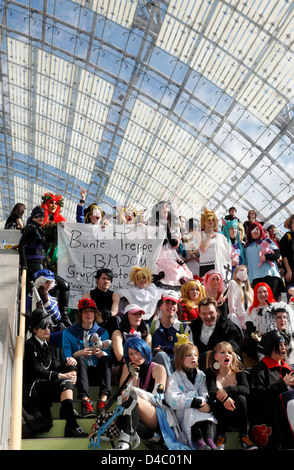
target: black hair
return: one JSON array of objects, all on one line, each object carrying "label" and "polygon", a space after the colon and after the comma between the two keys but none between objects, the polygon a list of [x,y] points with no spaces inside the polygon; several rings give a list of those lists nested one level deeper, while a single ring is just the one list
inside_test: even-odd
[{"label": "black hair", "polygon": [[[121,332],[129,333],[131,328],[130,325],[129,321],[128,312],[123,315],[119,328]],[[145,321],[142,319],[137,331],[141,333],[141,338],[145,340],[148,334],[148,332]]]},{"label": "black hair", "polygon": [[190,218],[188,221],[187,228],[189,232],[193,230],[199,229],[200,231],[200,223],[198,219],[196,218]]},{"label": "black hair", "polygon": [[287,345],[289,345],[289,339],[287,335],[283,332],[278,331],[276,330],[272,330],[264,335],[263,338],[263,342],[264,354],[270,358],[273,352],[279,353],[279,347],[281,340],[286,342]]},{"label": "black hair", "polygon": [[51,330],[52,326],[52,320],[50,315],[49,314],[45,314],[43,310],[38,308],[37,308],[31,312],[27,316],[29,328],[32,334],[34,334],[34,329],[38,330],[39,329],[46,329],[48,325],[49,326]]},{"label": "black hair", "polygon": [[19,215],[21,217],[24,213],[26,208],[25,204],[21,203],[17,203],[13,208],[10,214],[10,215],[15,214]]},{"label": "black hair", "polygon": [[113,274],[112,270],[111,270],[107,268],[103,268],[98,270],[97,271],[95,278],[98,279],[100,278],[102,274],[106,274],[109,278],[112,283],[113,275]]}]

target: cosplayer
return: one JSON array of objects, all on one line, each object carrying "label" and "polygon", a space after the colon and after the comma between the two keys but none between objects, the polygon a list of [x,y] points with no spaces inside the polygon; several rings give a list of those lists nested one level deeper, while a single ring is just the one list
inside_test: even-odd
[{"label": "cosplayer", "polygon": [[262,225],[257,222],[253,222],[248,226],[247,237],[247,241],[245,247],[245,264],[247,265],[249,278],[252,288],[259,282],[266,282],[271,288],[276,301],[278,301],[281,293],[285,290],[277,264],[277,260],[280,258],[280,253],[275,243],[271,240],[265,237],[265,234]]},{"label": "cosplayer", "polygon": [[201,215],[201,242],[199,247],[200,251],[199,268],[199,275],[203,278],[206,273],[211,270],[214,269],[220,273],[224,283],[227,284],[231,278],[232,265],[231,252],[231,247],[223,234],[217,232],[217,218],[215,213],[205,208],[203,213]]},{"label": "cosplayer", "polygon": [[9,216],[6,221],[4,228],[6,230],[10,229],[21,230],[23,229],[23,224],[22,217],[26,209],[25,205],[21,203],[17,203],[13,208]]},{"label": "cosplayer", "polygon": [[219,312],[223,317],[227,317],[228,313],[228,307],[226,295],[226,291],[224,283],[220,273],[215,270],[211,270],[206,273],[204,277],[203,283],[206,293],[205,297],[210,297],[215,299],[217,303]]},{"label": "cosplayer", "polygon": [[186,284],[182,285],[181,290],[180,303],[180,307],[178,315],[180,321],[191,321],[195,319],[199,316],[198,308],[198,304],[201,299],[206,296],[205,289],[201,282],[198,280],[191,279]]},{"label": "cosplayer", "polygon": [[[28,414],[33,409],[39,409],[43,417],[48,417],[50,422],[51,415],[50,408],[55,401],[60,401],[61,405],[60,412],[60,418],[66,421],[64,436],[79,438],[88,436],[77,423],[73,403],[74,386],[77,378],[75,365],[72,365],[67,362],[61,365],[59,353],[50,341],[51,325],[51,318],[39,309],[37,309],[32,312],[29,325],[32,336],[25,343],[23,370],[24,370],[23,397],[23,408]],[[33,426],[37,427],[36,421]]]},{"label": "cosplayer", "polygon": [[227,295],[228,307],[228,317],[239,327],[242,332],[244,332],[246,328],[246,315],[248,314],[248,310],[251,306],[253,302],[253,291],[250,285],[247,268],[245,265],[241,264],[234,269],[233,279],[229,282]]},{"label": "cosplayer", "polygon": [[109,225],[109,221],[105,217],[105,213],[100,206],[95,203],[90,204],[86,209],[84,207],[85,199],[87,192],[85,188],[81,188],[81,196],[80,203],[77,205],[76,220],[77,223],[83,223],[88,224],[99,225],[102,227]]},{"label": "cosplayer", "polygon": [[239,265],[244,263],[244,248],[242,242],[244,235],[244,230],[242,226],[237,219],[229,220],[222,219],[223,225],[223,233],[232,249],[231,253],[232,263],[232,276],[235,268]]},{"label": "cosplayer", "polygon": [[54,194],[47,192],[42,197],[42,201],[41,206],[44,210],[45,216],[44,220],[43,225],[50,224],[50,222],[55,223],[55,224],[66,220],[60,213],[62,206],[63,208],[64,202],[63,197],[59,194]]},{"label": "cosplayer", "polygon": [[187,267],[183,260],[177,252],[181,239],[179,227],[179,220],[170,204],[164,201],[161,201],[153,207],[151,217],[148,224],[155,227],[165,227],[165,236],[162,247],[153,271],[156,276],[164,276],[161,281],[156,283],[159,287],[168,288],[173,288],[176,290],[180,290],[181,284],[181,280],[191,279],[193,277],[191,272]]},{"label": "cosplayer", "polygon": [[125,343],[130,337],[135,336],[139,337],[145,341],[146,341],[151,349],[152,338],[147,328],[146,324],[144,320],[145,313],[143,309],[138,305],[134,304],[128,304],[124,310],[124,314],[118,329],[115,330],[112,335],[112,345],[114,356],[114,360],[115,366],[119,365],[115,372],[117,372],[118,382],[119,382],[121,375],[123,364],[124,364],[123,349]]},{"label": "cosplayer", "polygon": [[249,421],[252,428],[252,437],[258,447],[266,450],[289,449],[294,449],[293,431],[294,429],[294,417],[293,413],[294,395],[293,385],[294,381],[294,372],[285,361],[288,345],[288,337],[283,333],[275,330],[268,333],[264,336],[264,357],[252,368],[251,375],[252,382],[251,393],[249,397],[250,415]]},{"label": "cosplayer", "polygon": [[215,346],[213,350],[209,353],[208,362],[208,368],[205,372],[206,376],[207,385],[212,411],[217,420],[217,445],[220,450],[224,450],[226,439],[225,433],[228,425],[232,425],[234,429],[238,430],[241,447],[246,450],[257,450],[257,446],[252,443],[247,432],[248,419],[247,406],[247,398],[249,394],[249,384],[247,380],[247,372],[245,372],[244,367],[238,358],[232,347],[228,342],[222,341]]},{"label": "cosplayer", "polygon": [[279,243],[280,251],[282,257],[282,261],[285,267],[286,272],[284,277],[286,286],[287,297],[289,301],[291,296],[294,296],[294,235],[294,213],[284,222],[284,227],[289,230],[284,234]]},{"label": "cosplayer", "polygon": [[213,431],[216,420],[211,411],[211,407],[208,403],[209,398],[207,389],[206,380],[204,372],[198,369],[198,349],[190,341],[175,344],[175,371],[168,379],[166,395],[166,400],[170,407],[175,410],[177,419],[182,430],[185,434],[189,445],[191,449],[202,450],[216,449],[213,439]]},{"label": "cosplayer", "polygon": [[[91,299],[82,298],[78,304],[78,312],[76,316],[76,320],[72,326],[64,330],[62,334],[62,349],[64,360],[70,361],[75,361],[77,368],[77,385],[78,397],[81,401],[83,416],[89,418],[95,417],[92,400],[89,395],[90,385],[99,385],[100,388],[98,398],[98,409],[104,406],[111,392],[111,366],[112,368],[111,354],[109,348],[109,336],[107,331],[99,326],[100,313],[97,309],[95,302]],[[100,346],[96,346],[94,339],[97,335],[101,342]]]},{"label": "cosplayer", "polygon": [[117,206],[113,208],[117,210],[117,216],[115,216],[115,220],[116,219],[118,224],[134,224],[143,223],[143,219],[144,213],[146,210],[145,209],[141,210],[137,210],[137,209],[131,206]]},{"label": "cosplayer", "polygon": [[60,211],[64,204],[63,197],[59,194],[54,194],[47,192],[42,197],[42,201],[41,206],[44,210],[45,215],[43,224],[42,224],[45,237],[45,249],[46,255],[55,271],[57,267],[58,247],[57,223],[66,221],[66,219],[61,215]]},{"label": "cosplayer", "polygon": [[244,334],[244,339],[242,349],[249,357],[255,360],[259,359],[259,354],[263,354],[261,342],[262,342],[262,336],[271,329],[272,319],[271,307],[276,303],[271,289],[269,285],[263,282],[259,282],[253,289],[253,302],[246,315],[245,320],[246,328]]},{"label": "cosplayer", "polygon": [[153,437],[155,433],[161,433],[169,450],[186,449],[189,448],[182,444],[183,438],[178,427],[177,421],[171,409],[162,404],[167,381],[166,372],[163,366],[152,362],[152,357],[150,349],[146,342],[139,338],[134,337],[127,340],[124,346],[124,354],[125,364],[121,380],[121,384],[131,374],[128,387],[123,394],[123,400],[127,400],[131,391],[135,392],[137,404],[133,409],[131,416],[126,414],[117,419],[117,425],[120,430],[119,442],[115,448],[119,450],[128,450],[139,445],[140,438],[149,439]]},{"label": "cosplayer", "polygon": [[118,294],[119,294],[121,298],[125,298],[128,303],[133,304],[138,304],[145,312],[144,316],[144,320],[149,320],[154,314],[156,310],[157,304],[161,297],[163,291],[159,288],[152,282],[153,278],[152,272],[149,268],[145,267],[140,267],[134,266],[130,273],[130,282],[133,284],[128,288],[119,290]]},{"label": "cosplayer", "polygon": [[55,276],[53,272],[46,269],[42,269],[34,273],[34,285],[32,297],[32,307],[33,311],[38,305],[39,308],[43,308],[44,312],[49,315],[53,322],[54,331],[58,330],[71,325],[67,318],[62,318],[59,308],[57,298],[49,294],[56,284],[55,280]]}]

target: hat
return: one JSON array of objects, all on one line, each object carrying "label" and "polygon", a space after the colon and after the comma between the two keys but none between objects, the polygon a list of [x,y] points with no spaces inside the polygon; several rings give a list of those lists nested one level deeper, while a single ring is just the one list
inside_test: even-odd
[{"label": "hat", "polygon": [[31,312],[27,315],[28,323],[30,331],[32,332],[34,328],[38,329],[41,325],[42,328],[42,323],[45,319],[44,325],[47,324],[51,325],[52,323],[51,315],[50,314],[46,314],[42,309],[38,308],[37,308]]},{"label": "hat", "polygon": [[265,231],[266,229],[268,232],[271,228],[276,227],[274,226],[276,225],[271,222],[266,222],[263,227]]},{"label": "hat", "polygon": [[164,293],[162,295],[162,300],[172,300],[176,302],[177,304],[179,301],[179,297],[176,291],[172,290],[166,290],[168,291],[164,291]]},{"label": "hat", "polygon": [[85,299],[81,299],[78,304],[78,309],[81,310],[85,308],[91,307],[96,309],[97,307],[95,303],[92,299],[84,298]]},{"label": "hat", "polygon": [[130,304],[126,306],[124,310],[124,313],[129,313],[127,312],[133,313],[142,312],[143,316],[145,313],[145,311],[136,304]]},{"label": "hat", "polygon": [[43,208],[39,206],[37,206],[32,210],[31,215],[31,217],[34,218],[45,217],[45,212]]},{"label": "hat", "polygon": [[33,274],[34,280],[35,280],[39,278],[41,275],[44,279],[48,280],[53,281],[55,280],[55,276],[53,272],[47,269],[42,269],[37,271]]}]

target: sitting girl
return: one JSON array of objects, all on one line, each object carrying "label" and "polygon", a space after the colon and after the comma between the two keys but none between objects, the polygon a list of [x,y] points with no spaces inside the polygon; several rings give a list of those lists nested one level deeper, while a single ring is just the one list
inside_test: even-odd
[{"label": "sitting girl", "polygon": [[[169,450],[188,449],[185,445],[181,443],[183,439],[178,428],[177,422],[173,415],[172,410],[162,404],[163,399],[166,386],[167,377],[165,368],[161,365],[153,362],[150,348],[145,341],[137,337],[132,337],[127,340],[124,346],[124,359],[125,363],[120,384],[121,385],[127,381],[128,385],[127,389],[122,393],[122,399],[128,407],[132,407],[132,411],[123,415],[118,417],[116,423],[120,431],[119,440],[115,448],[118,450],[129,450],[138,446],[140,442],[140,438],[146,439],[150,439],[161,433]],[[127,403],[135,400],[135,403],[130,405]]]},{"label": "sitting girl", "polygon": [[198,348],[189,342],[175,345],[175,363],[176,371],[169,377],[166,394],[166,400],[170,407],[175,410],[178,421],[182,431],[186,434],[189,445],[192,449],[203,450],[218,449],[213,441],[213,426],[216,421],[207,402],[208,398],[205,375],[202,371],[198,369]]},{"label": "sitting girl", "polygon": [[217,427],[217,446],[224,451],[226,425],[230,424],[239,430],[240,440],[242,449],[252,450],[258,449],[250,440],[247,431],[247,409],[246,398],[249,394],[249,387],[243,366],[234,352],[231,345],[226,342],[220,342],[215,346],[214,350],[210,352],[208,359],[208,364],[209,368],[206,371],[207,384],[212,410],[218,422]]}]

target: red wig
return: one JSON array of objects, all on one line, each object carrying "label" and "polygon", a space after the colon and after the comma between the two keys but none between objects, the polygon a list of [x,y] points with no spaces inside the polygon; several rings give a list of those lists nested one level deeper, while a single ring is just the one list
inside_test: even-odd
[{"label": "red wig", "polygon": [[50,212],[49,208],[50,204],[53,200],[57,202],[57,207],[53,217],[53,222],[56,223],[61,222],[66,220],[60,213],[61,207],[63,207],[64,202],[62,196],[59,194],[45,193],[42,197],[42,201],[41,206],[44,210],[45,212],[45,216],[44,221],[42,225],[44,225],[50,221],[49,216],[50,218]]},{"label": "red wig", "polygon": [[[266,238],[265,231],[264,233],[263,227],[259,222],[255,221],[253,222],[251,222],[247,230],[247,241],[246,246],[248,246],[253,242],[255,242],[261,239],[262,239]],[[260,230],[260,238],[257,240],[252,238],[251,233],[257,226]]]},{"label": "red wig", "polygon": [[265,287],[268,293],[268,297],[267,302],[270,304],[275,303],[276,301],[274,297],[273,293],[270,287],[267,283],[261,282],[260,282],[256,284],[253,291],[254,295],[253,303],[249,310],[249,314],[251,314],[252,309],[257,307],[259,306],[259,302],[257,296],[257,292],[259,287],[261,286]]}]

